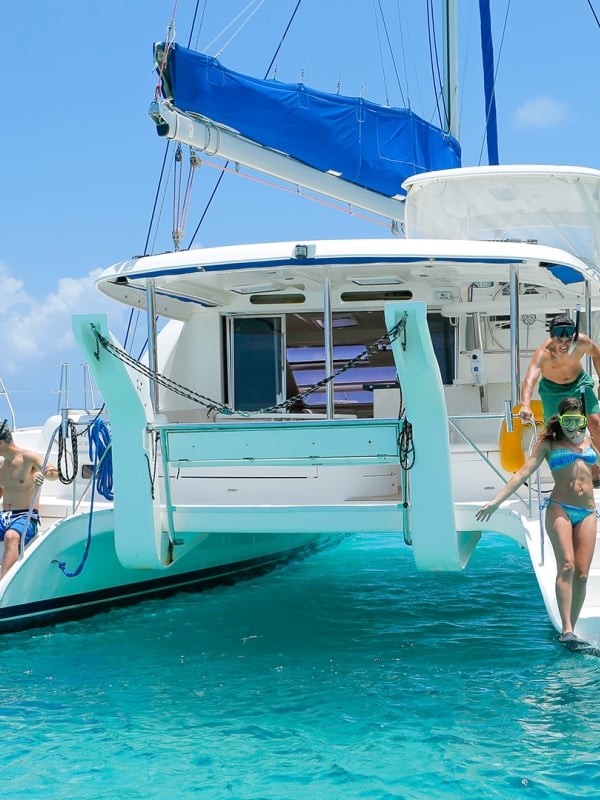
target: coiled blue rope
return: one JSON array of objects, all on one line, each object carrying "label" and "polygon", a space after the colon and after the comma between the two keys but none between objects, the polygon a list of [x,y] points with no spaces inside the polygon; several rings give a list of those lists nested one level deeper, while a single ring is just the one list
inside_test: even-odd
[{"label": "coiled blue rope", "polygon": [[74,571],[68,569],[64,561],[55,562],[66,577],[75,577],[80,574],[83,569],[89,553],[91,543],[94,501],[96,488],[104,498],[113,501],[113,494],[112,455],[110,449],[110,434],[107,424],[98,418],[88,430],[89,448],[89,455],[94,462],[91,492],[90,509],[88,517],[88,528],[86,545],[79,565]]},{"label": "coiled blue rope", "polygon": [[97,492],[107,500],[111,501],[114,499],[113,490],[113,478],[112,455],[110,451],[110,431],[108,425],[102,419],[96,419],[92,425],[88,430],[89,450],[90,459],[94,459],[94,464],[98,464],[98,470],[95,475]]}]

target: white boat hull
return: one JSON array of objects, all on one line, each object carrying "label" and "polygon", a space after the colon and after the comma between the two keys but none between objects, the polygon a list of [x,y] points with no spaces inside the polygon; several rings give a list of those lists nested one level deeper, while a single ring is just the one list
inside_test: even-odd
[{"label": "white boat hull", "polygon": [[76,572],[84,553],[88,535],[89,514],[80,514],[64,520],[37,537],[27,548],[23,557],[0,582],[0,631],[5,632],[86,616],[110,607],[181,590],[200,590],[221,582],[233,581],[274,567],[292,558],[308,554],[315,549],[337,541],[337,537],[309,532],[283,531],[277,534],[231,532],[199,534],[181,547],[186,551],[169,566],[160,571],[126,568],[120,563],[115,550],[112,509],[106,509],[92,514],[91,541],[88,558],[79,574],[70,578],[60,569],[61,562],[69,572]]}]

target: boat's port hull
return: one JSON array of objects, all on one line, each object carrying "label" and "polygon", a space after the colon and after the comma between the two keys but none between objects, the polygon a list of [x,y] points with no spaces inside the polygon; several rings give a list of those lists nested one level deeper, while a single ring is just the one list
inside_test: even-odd
[{"label": "boat's port hull", "polygon": [[81,572],[74,577],[67,577],[59,567],[61,561],[70,572],[76,572],[86,545],[86,516],[71,518],[38,539],[26,552],[25,556],[0,583],[0,632],[14,631],[87,616],[115,606],[128,604],[152,597],[162,597],[178,591],[199,591],[223,583],[229,583],[267,571],[292,559],[304,556],[317,549],[338,542],[340,537],[312,533],[250,534],[212,534],[200,536],[201,541],[195,546],[184,546],[187,552],[169,567],[162,570],[136,570],[124,568],[118,561],[115,551],[113,531],[101,529],[113,518],[110,511],[95,516],[89,556]]}]

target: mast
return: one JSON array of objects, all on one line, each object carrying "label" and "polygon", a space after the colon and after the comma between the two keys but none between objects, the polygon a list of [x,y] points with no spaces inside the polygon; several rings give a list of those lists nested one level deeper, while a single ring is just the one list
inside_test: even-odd
[{"label": "mast", "polygon": [[446,116],[446,132],[459,141],[459,130],[460,126],[458,104],[459,97],[458,88],[458,39],[457,6],[456,0],[443,0],[443,30],[444,34],[443,67],[443,97]]}]

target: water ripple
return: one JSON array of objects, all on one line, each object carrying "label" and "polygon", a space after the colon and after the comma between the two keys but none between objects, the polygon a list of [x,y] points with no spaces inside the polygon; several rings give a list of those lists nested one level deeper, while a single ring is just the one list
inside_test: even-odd
[{"label": "water ripple", "polygon": [[16,634],[3,638],[4,685],[0,689],[0,719],[4,731],[3,796],[9,798],[134,799],[207,800],[389,800],[463,800],[468,796],[505,799],[589,797],[600,776],[596,761],[600,722],[596,699],[600,685],[600,660],[572,654],[557,645],[525,553],[510,543],[482,542],[464,574],[424,575],[415,572],[408,550],[384,536],[351,537],[337,547],[263,577],[197,595],[178,595],[38,632]]}]

